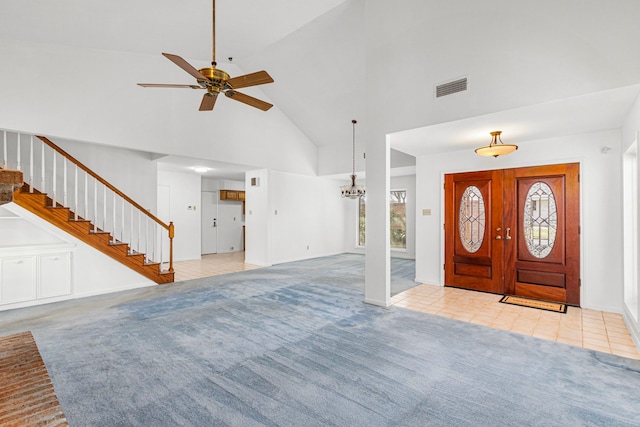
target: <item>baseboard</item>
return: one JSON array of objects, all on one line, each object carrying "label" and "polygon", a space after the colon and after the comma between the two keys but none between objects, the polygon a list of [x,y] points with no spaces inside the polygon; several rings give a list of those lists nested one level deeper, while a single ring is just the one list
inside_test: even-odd
[{"label": "baseboard", "polygon": [[293,258],[281,260],[278,260],[272,263],[274,265],[286,263],[306,260],[325,257],[339,255],[345,253],[343,252],[330,252],[332,253],[327,253],[315,254],[304,257],[297,258]]},{"label": "baseboard", "polygon": [[[75,299],[101,295],[131,290],[138,289],[146,287],[159,286],[163,286],[149,280],[148,282],[141,283],[115,288],[111,288],[95,290],[87,292],[72,294],[69,299]],[[164,285],[171,285],[171,283],[168,283]]]},{"label": "baseboard", "polygon": [[416,277],[415,280],[415,282],[423,284],[427,284],[437,286],[443,287],[444,286],[443,284],[438,282],[438,280],[429,279]]},{"label": "baseboard", "polygon": [[632,315],[628,311],[625,306],[622,313],[625,323],[635,345],[640,353],[640,331],[637,324],[634,320]]},{"label": "baseboard", "polygon": [[160,286],[150,280],[149,282],[141,283],[119,288],[111,288],[82,293],[74,293],[67,295],[42,299],[38,299],[8,304],[0,306],[0,311],[44,305],[65,301],[84,298],[94,296],[101,295],[130,290],[153,286]]},{"label": "baseboard", "polygon": [[390,302],[382,300],[377,300],[366,298],[364,300],[365,303],[381,307],[386,308],[387,308],[390,306]]}]

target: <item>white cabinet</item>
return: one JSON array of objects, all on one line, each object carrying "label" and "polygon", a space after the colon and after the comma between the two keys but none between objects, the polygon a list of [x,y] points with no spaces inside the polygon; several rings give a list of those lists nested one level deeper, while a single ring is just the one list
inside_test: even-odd
[{"label": "white cabinet", "polygon": [[56,253],[52,254],[44,254],[39,256],[39,267],[38,298],[46,298],[67,295],[71,294],[70,265],[70,253]]},{"label": "white cabinet", "polygon": [[21,256],[19,257],[10,257],[1,259],[0,283],[0,302],[4,304],[20,302],[36,299],[36,261],[35,256]]},{"label": "white cabinet", "polygon": [[48,249],[41,248],[30,250],[21,249],[10,251],[6,250],[0,251],[0,306],[11,304],[25,303],[31,301],[65,296],[71,294],[71,251],[66,248],[57,247]]}]

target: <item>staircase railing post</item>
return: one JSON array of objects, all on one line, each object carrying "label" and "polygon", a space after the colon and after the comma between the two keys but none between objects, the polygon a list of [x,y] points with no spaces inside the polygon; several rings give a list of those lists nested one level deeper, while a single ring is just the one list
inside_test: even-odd
[{"label": "staircase railing post", "polygon": [[169,225],[169,259],[169,272],[174,272],[173,263],[173,243],[174,233],[175,231],[173,222],[170,222]]}]

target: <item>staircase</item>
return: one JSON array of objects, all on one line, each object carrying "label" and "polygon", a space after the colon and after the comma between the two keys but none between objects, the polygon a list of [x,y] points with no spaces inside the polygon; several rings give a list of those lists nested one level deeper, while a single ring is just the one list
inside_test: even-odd
[{"label": "staircase", "polygon": [[[13,201],[20,206],[155,282],[159,284],[174,282],[173,257],[173,247],[174,227],[172,223],[166,224],[45,137],[3,131],[2,149],[3,153],[0,169],[12,169],[23,172],[25,183],[13,193]],[[40,185],[37,189],[33,183],[36,176],[40,178]],[[15,159],[13,165],[10,159]]]}]

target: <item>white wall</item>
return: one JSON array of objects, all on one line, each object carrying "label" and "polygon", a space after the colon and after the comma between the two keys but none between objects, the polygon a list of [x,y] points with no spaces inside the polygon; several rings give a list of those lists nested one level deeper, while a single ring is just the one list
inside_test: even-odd
[{"label": "white wall", "polygon": [[151,159],[150,153],[123,148],[113,147],[96,144],[90,144],[57,138],[52,138],[53,142],[72,156],[84,164],[135,201],[155,214],[156,210],[156,199],[157,163]]},{"label": "white wall", "polygon": [[174,261],[179,261],[195,259],[201,259],[201,219],[200,215],[201,191],[201,179],[200,175],[178,173],[174,172],[158,171],[158,187],[164,186],[169,188],[169,209],[158,207],[159,211],[163,212],[170,211],[170,217],[166,220],[173,222],[175,227],[175,236],[173,240],[174,254]]},{"label": "white wall", "polygon": [[[618,0],[613,8],[606,2],[599,0],[569,1],[539,0],[534,2],[499,0],[443,2],[439,1],[405,0],[390,7],[386,0],[366,0],[366,87],[368,114],[362,125],[380,129],[379,135],[496,112],[599,91],[636,84],[640,73],[640,55],[629,55],[629,40],[640,40],[640,26],[636,21],[638,2],[634,0]],[[468,75],[470,88],[468,92],[434,100],[433,85]],[[399,90],[397,84],[389,84],[396,76],[398,81],[409,82],[410,91]],[[615,22],[615,25],[599,25],[603,22]]]},{"label": "white wall", "polygon": [[[250,171],[246,173],[245,204],[245,263],[263,266],[268,266],[272,264],[271,257],[270,241],[271,237],[271,217],[269,214],[269,171],[265,169]],[[255,186],[251,186],[251,179],[256,177],[259,185]]]},{"label": "white wall", "polygon": [[[391,257],[398,258],[415,259],[416,219],[416,175],[408,175],[404,176],[391,177],[390,182],[390,190],[406,190],[407,194],[406,203],[406,223],[407,231],[406,250],[391,249]],[[358,201],[349,199],[345,201],[346,210],[345,227],[345,246],[349,252],[365,254],[366,252],[365,248],[357,246],[358,232]],[[362,179],[362,184],[366,185],[366,181]]]},{"label": "white wall", "polygon": [[[344,238],[346,206],[340,195],[338,181],[332,179],[300,175],[277,171],[260,170],[247,172],[246,189],[246,244],[245,261],[251,264],[268,265],[335,254],[345,252]],[[260,187],[251,187],[250,181],[252,177],[260,177]]]},{"label": "white wall", "polygon": [[[9,221],[18,221],[30,229],[39,229],[38,234],[25,241],[23,234],[16,246],[23,252],[30,247],[34,249],[64,241],[72,246],[71,275],[71,295],[43,300],[7,305],[3,309],[39,304],[66,299],[71,299],[149,286],[156,286],[154,282],[116,261],[71,235],[53,226],[49,223],[14,203],[4,204],[2,208],[9,211],[19,218]],[[6,224],[7,219],[0,221],[0,227]],[[8,234],[0,231],[0,235],[7,236]]]},{"label": "white wall", "polygon": [[[418,216],[416,223],[416,273],[418,281],[443,285],[443,191],[442,187],[444,174],[458,172],[574,162],[580,162],[581,210],[581,266],[582,274],[581,307],[616,312],[622,312],[622,203],[620,160],[620,131],[606,131],[521,143],[519,150],[508,156],[495,158],[483,158],[470,151],[417,157],[416,187],[417,191],[417,211],[431,208],[433,216]],[[601,151],[601,147],[612,148],[605,155]]]}]

